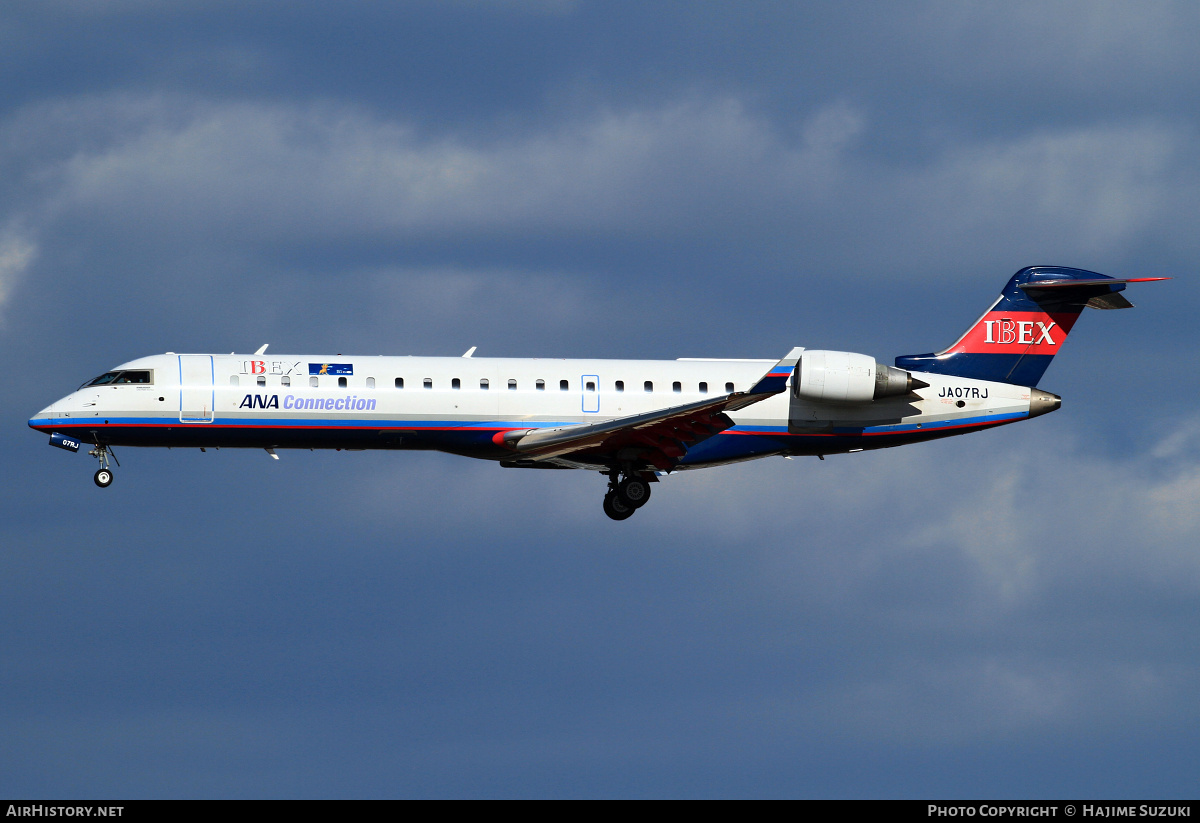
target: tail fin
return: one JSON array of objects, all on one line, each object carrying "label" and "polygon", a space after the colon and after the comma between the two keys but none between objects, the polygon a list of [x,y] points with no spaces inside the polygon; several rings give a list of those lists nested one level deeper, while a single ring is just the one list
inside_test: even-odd
[{"label": "tail fin", "polygon": [[897,357],[894,365],[904,370],[944,374],[1035,387],[1084,308],[1111,309],[1129,308],[1133,305],[1121,295],[1126,283],[1170,279],[1160,278],[1116,279],[1090,271],[1056,266],[1034,266],[1022,269],[1011,278],[1000,296],[987,312],[952,345],[942,352]]}]

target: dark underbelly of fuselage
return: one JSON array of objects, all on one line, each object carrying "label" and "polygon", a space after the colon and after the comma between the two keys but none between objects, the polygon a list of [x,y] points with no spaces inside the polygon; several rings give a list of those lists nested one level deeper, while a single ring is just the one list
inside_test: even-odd
[{"label": "dark underbelly of fuselage", "polygon": [[53,430],[88,443],[116,446],[186,448],[240,448],[437,450],[486,459],[501,459],[511,456],[511,451],[498,446],[492,440],[494,430],[478,429],[453,431],[327,427],[228,426],[217,424],[140,425],[89,423],[82,425],[54,425]]}]

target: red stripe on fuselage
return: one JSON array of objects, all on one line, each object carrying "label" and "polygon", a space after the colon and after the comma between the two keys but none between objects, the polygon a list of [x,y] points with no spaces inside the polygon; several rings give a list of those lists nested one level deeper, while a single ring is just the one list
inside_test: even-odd
[{"label": "red stripe on fuselage", "polygon": [[1027,419],[1025,416],[1000,420],[941,426],[931,425],[927,428],[912,428],[901,430],[870,432],[806,432],[794,433],[785,431],[771,432],[741,431],[733,429],[726,430],[719,433],[731,435],[777,437],[781,436],[796,437],[836,437],[840,438],[853,437],[891,436],[934,432],[965,428],[998,426]]}]

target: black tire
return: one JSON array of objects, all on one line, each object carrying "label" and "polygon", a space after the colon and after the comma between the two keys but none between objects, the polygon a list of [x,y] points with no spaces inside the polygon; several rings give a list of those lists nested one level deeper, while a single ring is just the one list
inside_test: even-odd
[{"label": "black tire", "polygon": [[603,510],[608,517],[614,520],[624,520],[632,516],[636,508],[625,505],[618,497],[615,493],[610,492],[605,495],[603,502]]},{"label": "black tire", "polygon": [[639,508],[649,501],[651,493],[650,484],[639,477],[627,477],[618,484],[617,495],[624,504],[633,508]]},{"label": "black tire", "polygon": [[112,483],[114,478],[111,470],[105,469],[98,469],[94,476],[94,481],[96,485],[102,488],[106,488]]}]

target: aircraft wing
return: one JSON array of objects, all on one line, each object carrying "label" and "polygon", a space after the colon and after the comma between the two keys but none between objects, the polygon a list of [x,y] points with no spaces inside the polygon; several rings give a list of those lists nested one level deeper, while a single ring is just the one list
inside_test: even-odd
[{"label": "aircraft wing", "polygon": [[777,363],[748,391],[736,392],[711,399],[595,423],[540,429],[516,429],[497,435],[496,441],[514,450],[523,459],[540,461],[586,453],[593,460],[602,459],[649,463],[661,470],[668,470],[687,452],[687,448],[732,426],[734,422],[724,413],[746,407],[785,390],[788,378],[799,359],[803,348],[795,348]]}]

